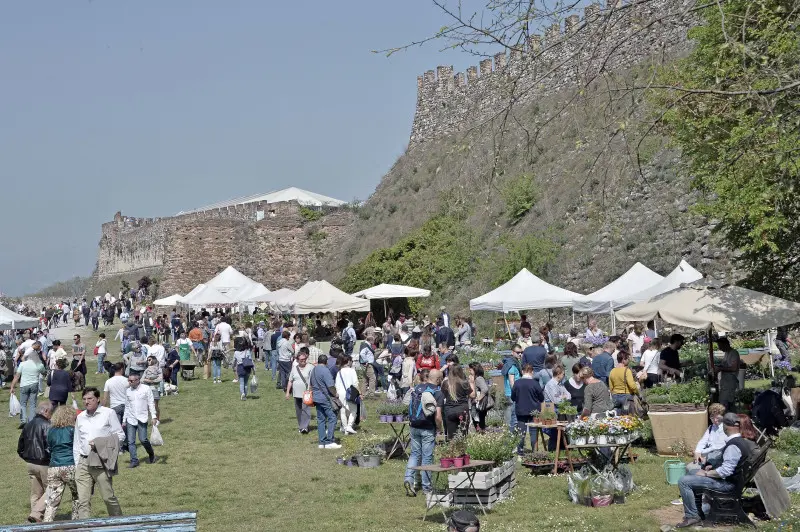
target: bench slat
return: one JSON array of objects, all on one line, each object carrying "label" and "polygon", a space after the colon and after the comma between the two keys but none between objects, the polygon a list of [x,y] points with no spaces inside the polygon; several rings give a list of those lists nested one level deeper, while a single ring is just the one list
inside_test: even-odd
[{"label": "bench slat", "polygon": [[159,530],[167,532],[192,532],[196,530],[197,514],[196,510],[188,512],[178,512],[97,518],[69,521],[60,521],[48,523],[17,525],[0,527],[0,532],[27,532],[50,531],[83,531],[98,530],[108,532],[126,532],[142,530]]}]

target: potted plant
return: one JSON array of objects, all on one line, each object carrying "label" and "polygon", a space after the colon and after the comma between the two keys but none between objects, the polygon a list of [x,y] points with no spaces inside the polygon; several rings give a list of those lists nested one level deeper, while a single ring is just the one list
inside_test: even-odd
[{"label": "potted plant", "polygon": [[592,482],[593,478],[591,475],[577,482],[577,487],[578,499],[579,503],[585,506],[592,506]]},{"label": "potted plant", "polygon": [[385,454],[383,443],[384,437],[375,435],[370,435],[359,438],[358,443],[358,448],[356,454],[356,459],[360,467],[371,468],[378,467],[381,463],[381,459]]},{"label": "potted plant", "polygon": [[592,425],[590,429],[590,435],[595,437],[595,444],[602,445],[608,445],[608,424],[604,422],[600,422]]},{"label": "potted plant", "polygon": [[556,422],[556,413],[553,411],[542,411],[539,415],[542,425],[554,425]]},{"label": "potted plant", "polygon": [[536,424],[540,424],[541,422],[540,412],[537,410],[535,410],[531,412],[532,420],[532,422]]},{"label": "potted plant", "polygon": [[567,402],[562,402],[559,408],[559,415],[563,415],[565,421],[570,422],[574,421],[577,417],[578,412],[577,407]]},{"label": "potted plant", "polygon": [[567,425],[567,433],[573,445],[586,445],[588,441],[588,437],[590,432],[590,427],[588,421],[576,420]]},{"label": "potted plant", "polygon": [[537,474],[546,473],[552,471],[554,463],[554,457],[549,452],[541,451],[534,451],[526,454],[523,458],[522,462],[526,467],[530,468],[532,474]]},{"label": "potted plant", "polygon": [[384,423],[391,422],[393,418],[394,412],[392,403],[387,402],[380,402],[376,408],[376,413],[379,417],[379,422]]},{"label": "potted plant", "polygon": [[567,400],[565,400],[555,405],[557,416],[557,421],[567,421],[566,414],[565,416],[564,409],[568,406],[572,404]]},{"label": "potted plant", "polygon": [[616,504],[624,504],[625,502],[625,494],[624,492],[619,490],[615,490],[613,497],[613,503]]}]

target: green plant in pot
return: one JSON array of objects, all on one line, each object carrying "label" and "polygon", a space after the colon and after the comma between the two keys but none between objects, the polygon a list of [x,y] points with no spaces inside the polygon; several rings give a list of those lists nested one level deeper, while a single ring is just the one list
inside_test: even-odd
[{"label": "green plant in pot", "polygon": [[508,431],[499,432],[471,433],[466,438],[467,447],[466,451],[471,460],[491,461],[494,467],[498,466],[512,459],[516,451],[518,443],[518,436]]},{"label": "green plant in pot", "polygon": [[555,424],[556,420],[556,413],[552,411],[547,410],[542,412],[539,414],[540,422],[544,425],[550,425]]},{"label": "green plant in pot", "polygon": [[578,412],[577,407],[569,403],[562,403],[559,407],[559,414],[564,416],[564,421],[570,422],[575,420],[577,416]]},{"label": "green plant in pot", "polygon": [[537,424],[541,423],[541,415],[539,411],[535,410],[531,412],[532,420],[533,423],[537,423]]},{"label": "green plant in pot", "polygon": [[385,455],[384,437],[377,435],[365,435],[357,437],[357,444],[356,457],[360,467],[379,467],[381,460]]}]

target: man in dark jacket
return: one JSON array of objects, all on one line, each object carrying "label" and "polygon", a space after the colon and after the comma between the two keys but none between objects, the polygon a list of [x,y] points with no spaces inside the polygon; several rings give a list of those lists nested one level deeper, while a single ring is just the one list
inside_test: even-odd
[{"label": "man in dark jacket", "polygon": [[31,492],[30,501],[31,511],[28,518],[29,522],[36,523],[41,522],[44,514],[45,504],[45,495],[47,484],[47,475],[50,458],[47,442],[47,436],[50,426],[50,419],[52,412],[52,405],[50,401],[44,401],[38,405],[35,416],[25,425],[18,441],[17,453],[27,464],[27,469],[31,484]]},{"label": "man in dark jacket", "polygon": [[514,383],[511,394],[511,399],[515,405],[516,411],[517,427],[517,431],[520,435],[520,441],[517,448],[518,454],[522,454],[524,450],[526,433],[530,431],[531,447],[535,445],[537,433],[535,428],[526,427],[533,419],[533,412],[539,412],[544,401],[544,392],[538,380],[533,378],[534,374],[533,367],[529,363],[523,366],[523,374],[521,378]]}]

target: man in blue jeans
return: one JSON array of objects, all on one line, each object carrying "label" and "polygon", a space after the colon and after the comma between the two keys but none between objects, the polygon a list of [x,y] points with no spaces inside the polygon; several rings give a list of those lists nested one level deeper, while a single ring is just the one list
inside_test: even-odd
[{"label": "man in blue jeans", "polygon": [[[423,369],[419,373],[421,383],[413,388],[411,402],[409,406],[410,420],[410,445],[411,449],[404,480],[404,485],[407,496],[416,496],[416,478],[417,471],[411,468],[421,465],[429,465],[433,463],[434,452],[437,427],[441,432],[443,427],[442,412],[444,397],[440,388],[443,375],[440,370],[431,370]],[[424,471],[421,476],[423,492],[428,493],[432,491],[431,474]]]},{"label": "man in blue jeans", "polygon": [[[273,382],[276,378],[278,363],[278,353],[277,344],[282,334],[282,328],[279,322],[273,322],[274,331],[270,338],[270,352],[269,357],[265,357],[265,370],[269,371],[271,367],[271,374]],[[276,387],[280,389],[280,382],[278,382]]]},{"label": "man in blue jeans", "polygon": [[513,385],[521,376],[519,361],[523,352],[523,348],[519,345],[515,345],[512,350],[512,356],[504,357],[503,361],[502,374],[504,378],[504,395],[507,401],[507,405],[504,413],[505,421],[511,432],[515,432],[517,427],[516,407],[511,398]]},{"label": "man in blue jeans", "polygon": [[723,417],[723,429],[728,438],[725,446],[722,451],[723,459],[722,465],[715,469],[710,466],[693,474],[688,474],[682,477],[678,484],[684,508],[684,520],[674,528],[686,528],[694,526],[701,522],[700,515],[697,508],[694,489],[698,488],[711,489],[722,492],[731,493],[743,489],[742,466],[747,459],[757,448],[754,443],[741,437],[740,432],[740,421],[738,415],[734,413],[726,413]]},{"label": "man in blue jeans", "polygon": [[341,445],[334,442],[334,432],[337,421],[337,412],[334,408],[332,397],[337,397],[334,380],[327,366],[327,355],[319,355],[318,363],[311,372],[309,379],[313,396],[314,403],[316,407],[319,444],[319,449],[340,449]]}]

